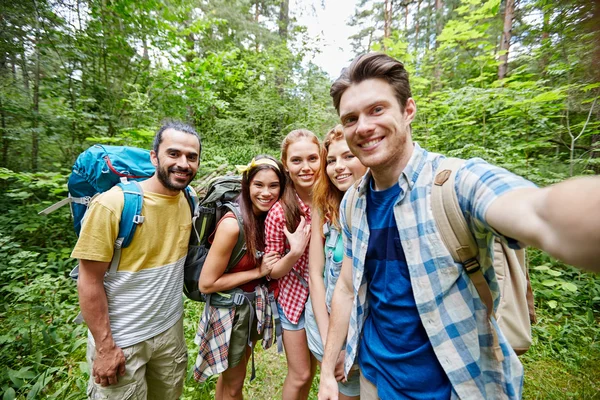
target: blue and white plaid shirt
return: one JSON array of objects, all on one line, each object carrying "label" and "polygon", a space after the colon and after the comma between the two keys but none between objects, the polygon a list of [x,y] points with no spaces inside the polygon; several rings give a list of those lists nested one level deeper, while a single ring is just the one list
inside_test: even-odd
[{"label": "blue and white plaid shirt", "polygon": [[[413,154],[398,180],[401,191],[394,208],[395,219],[406,258],[417,308],[422,322],[437,357],[452,385],[452,398],[469,399],[497,399],[501,398],[520,399],[523,380],[523,367],[511,347],[494,322],[490,324],[485,307],[462,265],[455,263],[444,245],[435,223],[431,207],[431,189],[437,167],[443,156],[427,152],[415,143]],[[535,187],[532,183],[501,168],[491,165],[480,159],[470,159],[460,168],[456,177],[456,187],[460,206],[480,248],[479,262],[492,292],[496,308],[499,301],[499,290],[492,264],[494,230],[485,222],[485,214],[489,205],[500,195],[518,188]],[[369,231],[366,212],[366,193],[371,177],[370,171],[358,186],[352,218],[352,233],[348,228],[345,212],[340,213],[344,236],[345,255],[352,258],[354,299],[347,339],[345,366],[346,374],[350,370],[357,354],[362,328],[368,312],[367,285],[364,268],[369,239]],[[497,361],[492,349],[492,329],[496,329],[504,357],[503,361]],[[347,195],[342,202],[339,210],[346,210]]]}]

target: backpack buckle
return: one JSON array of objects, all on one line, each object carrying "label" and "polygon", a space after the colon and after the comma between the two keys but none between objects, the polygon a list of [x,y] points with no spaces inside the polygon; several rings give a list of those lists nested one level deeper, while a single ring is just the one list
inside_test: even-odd
[{"label": "backpack buckle", "polygon": [[476,272],[480,270],[480,265],[476,258],[471,258],[463,263],[463,265],[468,275]]},{"label": "backpack buckle", "polygon": [[237,306],[243,305],[245,297],[243,293],[234,293],[233,298],[233,303]]},{"label": "backpack buckle", "polygon": [[144,223],[145,217],[141,215],[135,215],[133,218],[133,223],[137,225]]}]

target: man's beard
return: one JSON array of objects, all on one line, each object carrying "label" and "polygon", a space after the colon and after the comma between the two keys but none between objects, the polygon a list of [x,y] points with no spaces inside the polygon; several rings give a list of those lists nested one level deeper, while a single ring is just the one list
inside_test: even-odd
[{"label": "man's beard", "polygon": [[190,169],[183,169],[178,167],[174,167],[167,169],[161,167],[159,162],[156,171],[157,177],[159,181],[166,189],[176,191],[180,191],[186,188],[194,178],[196,174],[190,175],[188,180],[185,184],[181,184],[173,182],[169,179],[170,174],[176,172],[189,173],[189,174],[193,171]]}]

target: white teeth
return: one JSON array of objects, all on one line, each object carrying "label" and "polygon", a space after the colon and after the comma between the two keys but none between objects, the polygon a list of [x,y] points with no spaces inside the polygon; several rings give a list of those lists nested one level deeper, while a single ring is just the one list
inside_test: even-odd
[{"label": "white teeth", "polygon": [[361,144],[360,147],[363,148],[370,147],[380,142],[382,140],[380,139],[375,139],[365,143]]},{"label": "white teeth", "polygon": [[351,174],[341,174],[336,177],[336,179],[341,180],[345,179],[351,176]]}]

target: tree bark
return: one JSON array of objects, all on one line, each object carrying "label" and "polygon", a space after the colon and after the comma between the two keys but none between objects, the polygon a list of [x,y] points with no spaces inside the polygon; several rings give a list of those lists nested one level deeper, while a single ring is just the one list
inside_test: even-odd
[{"label": "tree bark", "polygon": [[546,76],[548,63],[549,65],[548,49],[546,48],[549,42],[550,32],[550,19],[551,11],[549,7],[544,4],[543,13],[543,23],[541,41],[541,51],[542,51],[540,68],[542,76]]},{"label": "tree bark", "polygon": [[420,29],[419,18],[420,6],[422,1],[418,0],[417,3],[417,8],[415,16],[415,47],[414,52],[415,58],[415,62],[417,62],[418,49],[419,43],[419,27]]},{"label": "tree bark", "polygon": [[[258,25],[260,13],[260,0],[256,0],[254,6],[255,4],[255,9],[254,22]],[[260,50],[259,45],[259,41],[258,34],[257,32],[255,39],[255,50],[257,54]]]},{"label": "tree bark", "polygon": [[[435,0],[436,24],[436,38],[435,45],[436,53],[439,46],[439,42],[437,38],[441,34],[443,27],[443,10],[444,4],[443,0]],[[441,88],[441,78],[442,68],[441,63],[439,60],[439,54],[435,54],[437,59],[434,71],[434,88],[437,89]]]},{"label": "tree bark", "polygon": [[386,42],[385,40],[390,38],[391,34],[391,28],[393,9],[393,0],[385,0],[384,5],[384,35],[383,48],[385,52],[387,49]]},{"label": "tree bark", "polygon": [[289,19],[289,0],[281,0],[279,16],[278,22],[279,26],[279,35],[283,41],[287,41],[288,37]]},{"label": "tree bark", "polygon": [[500,53],[499,60],[500,64],[498,70],[498,79],[500,80],[504,79],[507,73],[508,63],[508,57],[510,46],[510,42],[512,35],[512,24],[514,16],[514,12],[515,4],[514,0],[506,0],[504,18],[504,24],[501,42],[500,43]]},{"label": "tree bark", "polygon": [[40,43],[40,35],[39,28],[36,26],[35,53],[35,61],[34,80],[32,106],[32,143],[31,164],[31,168],[34,172],[38,170],[39,144],[39,134],[38,130],[39,126],[39,98],[40,76],[40,51],[39,47]]}]

